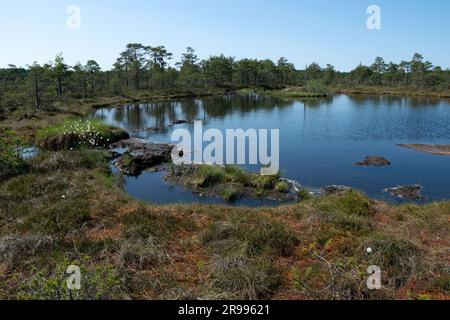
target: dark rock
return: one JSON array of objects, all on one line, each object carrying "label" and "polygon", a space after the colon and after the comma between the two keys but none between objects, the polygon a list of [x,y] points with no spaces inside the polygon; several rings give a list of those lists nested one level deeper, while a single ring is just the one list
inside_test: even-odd
[{"label": "dark rock", "polygon": [[153,127],[145,129],[145,131],[150,132],[156,132],[161,131],[165,129],[165,127]]},{"label": "dark rock", "polygon": [[184,124],[188,122],[185,120],[175,120],[171,123],[175,125]]},{"label": "dark rock", "polygon": [[378,167],[387,166],[391,165],[391,162],[384,158],[376,156],[367,156],[363,161],[355,163],[354,165],[357,166],[364,167],[373,166]]},{"label": "dark rock", "polygon": [[112,144],[111,145],[110,147],[114,149],[117,148],[128,148],[131,146],[141,145],[145,145],[145,140],[137,138],[129,138],[131,139],[127,139],[116,142]]},{"label": "dark rock", "polygon": [[344,186],[332,185],[330,186],[322,187],[321,190],[322,194],[327,196],[330,195],[343,193],[348,191],[352,189],[351,188]]},{"label": "dark rock", "polygon": [[405,186],[401,186],[390,188],[385,189],[384,191],[389,193],[394,196],[407,200],[414,200],[418,201],[423,200],[426,198],[420,194],[423,188],[419,185],[407,185]]},{"label": "dark rock", "polygon": [[111,161],[115,160],[121,156],[121,154],[113,150],[108,150],[107,153],[107,157],[108,161]]},{"label": "dark rock", "polygon": [[116,165],[122,172],[132,176],[139,176],[143,171],[171,161],[171,153],[174,146],[167,144],[148,144],[139,142],[134,144],[128,144],[128,151],[118,158]]}]

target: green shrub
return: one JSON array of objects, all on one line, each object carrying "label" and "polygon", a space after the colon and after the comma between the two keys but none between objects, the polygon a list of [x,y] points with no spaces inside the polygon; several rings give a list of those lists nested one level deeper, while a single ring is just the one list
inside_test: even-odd
[{"label": "green shrub", "polygon": [[204,188],[218,184],[223,182],[225,178],[225,173],[223,168],[215,166],[207,165],[201,165],[198,169],[194,178],[192,182],[195,186]]},{"label": "green shrub", "polygon": [[221,198],[229,202],[231,202],[237,199],[239,195],[238,194],[238,190],[234,187],[231,185],[225,185],[225,186],[220,189],[222,190],[219,190],[219,194]]},{"label": "green shrub", "polygon": [[340,212],[351,215],[368,216],[373,214],[374,210],[371,201],[367,197],[356,191],[353,190],[349,190],[342,193],[332,195],[324,197],[318,198],[318,205],[320,209],[329,212]]},{"label": "green shrub", "polygon": [[243,169],[237,166],[226,166],[225,169],[226,180],[230,182],[239,183],[243,185],[244,186],[249,186],[251,183],[251,174],[250,174]]},{"label": "green shrub", "polygon": [[24,142],[18,137],[14,131],[10,130],[0,127],[0,178],[8,177],[14,175],[25,168],[25,163],[21,157],[20,150],[24,146]]},{"label": "green shrub", "polygon": [[254,187],[261,192],[265,191],[266,190],[273,190],[279,181],[280,177],[280,175],[279,174],[275,175],[262,175],[254,174],[253,177],[252,182],[251,182],[253,187]]},{"label": "green shrub", "polygon": [[311,199],[311,195],[309,191],[309,190],[303,188],[301,189],[297,192],[298,199],[301,201],[304,201],[310,199]]},{"label": "green shrub", "polygon": [[289,191],[289,186],[286,182],[282,181],[281,181],[277,183],[275,187],[275,190],[278,192],[284,193],[288,193]]}]

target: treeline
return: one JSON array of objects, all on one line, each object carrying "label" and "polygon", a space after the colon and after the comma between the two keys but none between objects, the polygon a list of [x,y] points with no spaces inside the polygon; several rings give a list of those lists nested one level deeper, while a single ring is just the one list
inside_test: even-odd
[{"label": "treeline", "polygon": [[65,97],[78,98],[86,98],[98,96],[127,94],[143,90],[180,90],[184,92],[213,89],[231,89],[255,87],[269,89],[283,88],[289,86],[305,86],[311,81],[329,86],[391,86],[417,88],[433,90],[446,90],[450,88],[450,70],[435,66],[431,62],[425,61],[422,55],[416,53],[410,61],[403,61],[397,64],[392,62],[386,63],[383,58],[377,57],[371,66],[360,65],[350,72],[339,72],[331,65],[321,66],[316,63],[312,63],[302,70],[298,70],[286,58],[281,58],[276,62],[269,60],[246,59],[238,60],[222,55],[200,60],[193,49],[188,47],[179,62],[173,63],[173,55],[163,46],[152,47],[134,43],[127,45],[125,50],[121,52],[112,70],[103,71],[95,60],[88,61],[84,64],[78,63],[72,67],[66,64],[61,53],[53,61],[42,65],[35,63],[24,68],[11,65],[5,69],[0,69],[0,112],[19,106],[32,104],[37,108],[59,100]]}]

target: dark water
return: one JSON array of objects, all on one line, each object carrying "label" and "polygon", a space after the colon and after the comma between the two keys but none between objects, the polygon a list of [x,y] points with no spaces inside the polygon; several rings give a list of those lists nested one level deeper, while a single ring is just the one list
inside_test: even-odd
[{"label": "dark water", "polygon": [[[450,105],[448,101],[426,98],[406,98],[379,96],[336,96],[328,99],[285,101],[279,99],[256,96],[229,96],[212,98],[171,102],[131,105],[118,108],[108,108],[97,110],[94,115],[107,123],[129,130],[131,135],[152,142],[170,142],[171,131],[177,128],[193,129],[193,124],[186,124],[166,129],[160,132],[147,132],[138,130],[166,125],[179,118],[191,122],[202,118],[205,130],[209,128],[226,129],[280,129],[280,164],[284,177],[297,181],[303,185],[315,188],[328,185],[343,185],[356,188],[377,199],[396,200],[384,192],[384,188],[407,184],[419,184],[424,187],[423,194],[430,200],[450,199],[450,157],[432,155],[402,148],[396,145],[403,143],[450,144]],[[161,174],[144,173],[140,178],[126,178],[126,189],[132,196],[157,203],[188,202],[202,202],[217,203],[221,200],[199,197],[177,187],[173,188],[162,182]],[[369,155],[382,156],[391,161],[393,166],[378,168],[357,168],[352,164]],[[240,204],[253,205],[271,204],[263,201],[245,200]]]}]

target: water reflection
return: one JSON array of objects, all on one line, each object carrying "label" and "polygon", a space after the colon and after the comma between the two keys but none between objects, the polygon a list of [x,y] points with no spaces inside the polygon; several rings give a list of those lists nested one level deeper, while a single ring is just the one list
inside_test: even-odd
[{"label": "water reflection", "polygon": [[[152,142],[170,142],[170,135],[175,128],[185,128],[192,131],[192,121],[202,119],[205,128],[230,129],[281,129],[280,156],[282,170],[285,176],[306,185],[317,187],[333,184],[346,185],[362,190],[371,196],[384,199],[388,197],[382,190],[386,188],[403,184],[420,184],[424,186],[424,194],[430,199],[450,199],[450,157],[440,157],[400,148],[396,144],[405,143],[450,144],[450,103],[444,100],[420,97],[372,96],[337,96],[324,99],[305,99],[289,100],[253,95],[229,95],[224,97],[213,97],[202,99],[189,99],[177,101],[127,105],[119,108],[106,108],[97,110],[93,116],[102,119],[107,123],[129,130],[132,136],[142,138]],[[355,168],[352,164],[368,155],[378,155],[389,159],[394,165],[386,168]],[[147,194],[144,183],[140,179],[139,183],[128,181],[128,189],[134,186]],[[186,124],[170,126],[175,120],[187,120]],[[156,131],[146,130],[155,127],[165,127]],[[172,191],[163,191],[170,195]]]}]

